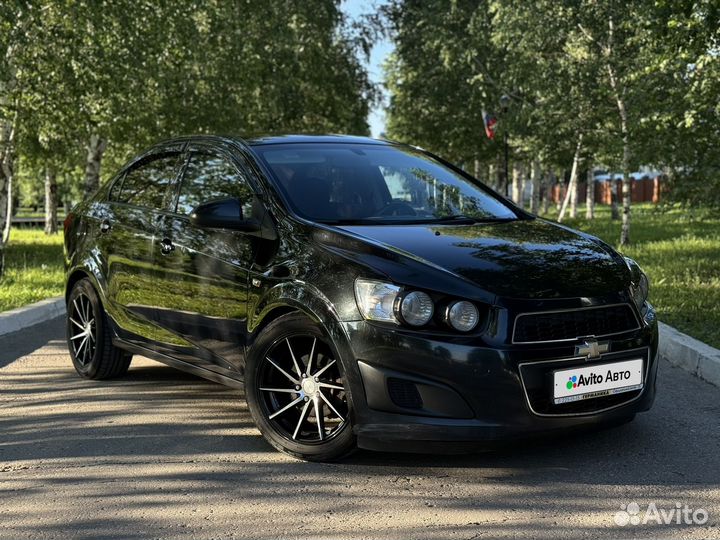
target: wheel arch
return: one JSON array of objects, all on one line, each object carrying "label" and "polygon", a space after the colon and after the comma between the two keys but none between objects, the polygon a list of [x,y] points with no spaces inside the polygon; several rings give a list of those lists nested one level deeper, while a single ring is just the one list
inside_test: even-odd
[{"label": "wheel arch", "polygon": [[347,337],[341,329],[340,317],[333,305],[320,291],[306,283],[290,282],[285,282],[269,289],[254,302],[250,302],[248,313],[248,348],[251,348],[257,338],[265,327],[278,318],[286,314],[296,312],[301,313],[317,324],[321,326],[327,335],[332,338],[339,349],[344,349],[347,342]]},{"label": "wheel arch", "polygon": [[83,266],[78,266],[69,271],[66,281],[64,296],[66,304],[72,290],[76,283],[83,279],[89,279],[101,300],[104,301],[104,288],[97,276],[91,269]]}]

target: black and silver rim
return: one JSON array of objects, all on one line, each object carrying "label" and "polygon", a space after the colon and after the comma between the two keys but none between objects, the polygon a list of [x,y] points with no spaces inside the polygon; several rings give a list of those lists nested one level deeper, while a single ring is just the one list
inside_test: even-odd
[{"label": "black and silver rim", "polygon": [[320,339],[307,335],[298,335],[279,340],[269,349],[260,366],[257,377],[259,397],[266,418],[278,432],[288,439],[306,444],[322,444],[335,437],[345,427],[348,416],[348,404],[341,371],[330,347]]},{"label": "black and silver rim", "polygon": [[97,335],[96,337],[97,326],[92,304],[90,298],[84,294],[80,294],[74,298],[70,307],[69,319],[70,323],[70,344],[75,358],[80,365],[85,366],[92,360],[95,354]]}]

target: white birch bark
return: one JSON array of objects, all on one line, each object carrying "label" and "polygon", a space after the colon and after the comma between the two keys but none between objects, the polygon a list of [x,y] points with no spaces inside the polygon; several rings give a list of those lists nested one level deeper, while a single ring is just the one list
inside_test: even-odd
[{"label": "white birch bark", "polygon": [[536,159],[532,161],[531,168],[532,195],[530,203],[530,212],[535,214],[539,211],[541,184],[541,173],[539,161]]},{"label": "white birch bark", "polygon": [[582,133],[578,135],[578,140],[575,151],[573,161],[571,172],[571,175],[566,194],[558,216],[558,223],[563,221],[569,203],[574,193],[575,201],[575,205],[577,202],[577,190],[580,156],[582,148],[583,135]]},{"label": "white birch bark", "polygon": [[[623,206],[620,245],[626,245],[630,243],[631,201],[631,186],[632,180],[630,176],[630,143],[628,119],[628,115],[626,105],[624,98],[624,90],[621,86],[614,68],[612,62],[608,60],[606,67],[611,88],[614,94],[620,120],[623,145],[622,172],[623,172],[622,187],[622,200]],[[608,43],[606,55],[608,59],[612,58],[614,43],[614,21],[610,16],[608,30]]]},{"label": "white birch bark", "polygon": [[593,171],[593,164],[591,159],[589,159],[587,165],[588,169],[587,174],[586,201],[586,219],[590,220],[595,218],[595,187]]},{"label": "white birch bark", "polygon": [[57,177],[55,169],[51,166],[47,166],[45,173],[45,226],[44,231],[47,235],[58,233],[57,218],[57,208],[58,204],[57,189]]}]

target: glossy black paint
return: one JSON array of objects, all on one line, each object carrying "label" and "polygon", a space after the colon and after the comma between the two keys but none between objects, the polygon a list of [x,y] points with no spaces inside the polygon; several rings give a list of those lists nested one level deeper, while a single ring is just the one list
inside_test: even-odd
[{"label": "glossy black paint", "polygon": [[[594,237],[536,218],[512,206],[521,219],[505,222],[455,225],[331,226],[309,222],[289,212],[275,186],[273,176],[253,151],[260,145],[298,143],[393,144],[359,137],[321,136],[285,136],[252,138],[190,137],[159,144],[126,165],[111,182],[76,210],[65,240],[68,292],[77,279],[90,276],[112,321],[117,345],[226,384],[242,384],[245,360],[260,332],[273,319],[292,310],[302,312],[322,327],[338,351],[351,393],[351,408],[359,445],[369,448],[412,449],[429,442],[490,440],[570,428],[631,415],[651,407],[655,390],[657,326],[651,305],[643,314],[636,311],[641,329],[612,338],[611,354],[647,355],[647,385],[636,399],[603,412],[545,417],[531,411],[521,376],[520,364],[556,360],[561,367],[580,365],[587,361],[573,357],[575,343],[512,345],[511,326],[518,313],[630,303],[631,270],[619,254]],[[484,307],[485,323],[465,336],[439,325],[417,330],[363,320],[355,301],[353,285],[356,277],[384,280],[427,291],[435,298],[469,299]],[[246,201],[210,201],[189,217],[175,212],[179,188],[188,154],[199,146],[229,161],[246,179],[253,195]],[[147,209],[107,200],[112,188],[130,168],[159,152],[177,151],[181,158],[161,208]],[[434,396],[429,410],[406,410],[388,401],[383,380],[404,376]]]},{"label": "glossy black paint", "polygon": [[220,229],[233,230],[245,232],[259,232],[261,229],[261,223],[251,218],[247,219],[243,218],[242,203],[236,198],[228,198],[226,199],[211,201],[202,204],[197,207],[190,216],[190,222],[194,227],[201,228]]}]

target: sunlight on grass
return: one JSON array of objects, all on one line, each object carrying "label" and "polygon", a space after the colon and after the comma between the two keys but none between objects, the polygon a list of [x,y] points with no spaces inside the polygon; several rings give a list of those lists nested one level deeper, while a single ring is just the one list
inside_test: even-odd
[{"label": "sunlight on grass", "polygon": [[4,275],[0,280],[0,312],[18,307],[50,297],[63,295],[63,274],[62,233],[48,236],[40,229],[13,229],[11,233],[11,238],[5,254],[6,269]]}]

